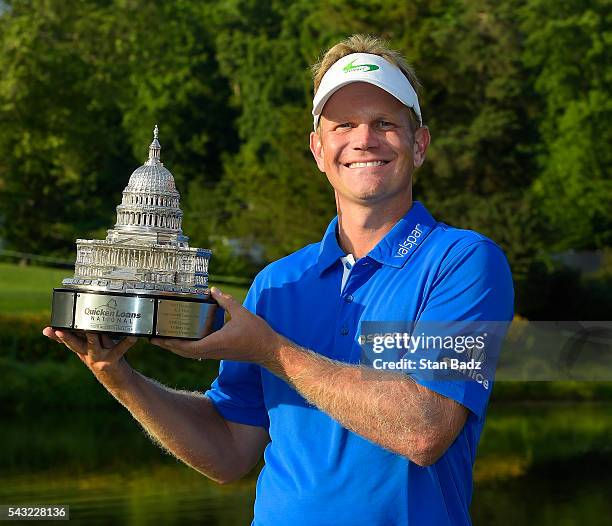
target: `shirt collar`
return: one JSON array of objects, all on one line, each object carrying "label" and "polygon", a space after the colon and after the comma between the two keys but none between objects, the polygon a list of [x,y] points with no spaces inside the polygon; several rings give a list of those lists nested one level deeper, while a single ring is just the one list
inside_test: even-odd
[{"label": "shirt collar", "polygon": [[415,201],[409,211],[396,224],[378,244],[371,250],[368,256],[382,264],[388,265],[393,267],[400,268],[409,260],[432,230],[436,223],[435,219],[431,215],[421,202]]},{"label": "shirt collar", "polygon": [[[387,234],[370,252],[367,256],[383,264],[398,268],[403,267],[406,262],[418,248],[434,227],[436,221],[420,202],[415,201],[410,209]],[[336,234],[338,221],[337,215],[329,224],[320,244],[319,254],[317,262],[320,274],[322,273],[346,254],[339,245]]]},{"label": "shirt collar", "polygon": [[319,272],[322,273],[340,259],[345,253],[339,245],[337,239],[336,231],[337,231],[338,218],[336,215],[332,220],[328,226],[320,244],[319,254],[317,264],[319,268]]}]

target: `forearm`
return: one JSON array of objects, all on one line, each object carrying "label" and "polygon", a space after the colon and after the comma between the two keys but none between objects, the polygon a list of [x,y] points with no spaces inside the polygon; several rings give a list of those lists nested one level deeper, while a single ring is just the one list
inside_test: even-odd
[{"label": "forearm", "polygon": [[98,372],[94,374],[108,391],[123,405],[142,426],[155,442],[182,461],[212,479],[220,482],[235,478],[236,473],[244,470],[240,456],[234,447],[232,435],[225,420],[219,415],[208,398],[200,394],[173,390],[133,370],[124,359],[112,372]]},{"label": "forearm", "polygon": [[315,353],[298,347],[287,342],[275,354],[274,359],[265,364],[272,372],[290,383],[308,401],[354,432],[385,448],[400,454],[421,465],[428,465],[435,461],[450,444],[446,431],[449,427],[457,431],[451,433],[453,441],[463,422],[453,422],[455,416],[449,415],[448,406],[449,401],[403,376],[397,373],[377,371],[369,368],[332,361]]}]

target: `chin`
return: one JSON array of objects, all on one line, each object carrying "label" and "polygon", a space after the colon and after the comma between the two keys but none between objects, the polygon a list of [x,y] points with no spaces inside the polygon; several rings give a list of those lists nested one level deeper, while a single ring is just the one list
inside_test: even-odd
[{"label": "chin", "polygon": [[361,202],[365,202],[372,203],[377,202],[385,198],[385,193],[378,191],[370,191],[368,192],[363,192],[356,195],[357,200]]}]

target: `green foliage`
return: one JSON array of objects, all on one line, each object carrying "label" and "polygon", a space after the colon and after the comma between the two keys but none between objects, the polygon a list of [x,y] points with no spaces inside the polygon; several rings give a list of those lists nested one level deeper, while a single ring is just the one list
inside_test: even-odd
[{"label": "green foliage", "polygon": [[608,320],[612,311],[612,275],[581,276],[579,272],[556,264],[548,265],[543,261],[536,261],[530,266],[526,275],[515,282],[516,300],[515,308],[517,312],[528,319],[535,320]]},{"label": "green foliage", "polygon": [[111,218],[103,206],[105,198],[118,196],[121,180],[103,175],[125,172],[131,160],[126,150],[125,136],[121,133],[114,102],[113,79],[106,54],[109,43],[114,42],[116,30],[97,5],[74,2],[38,2],[35,10],[30,3],[17,1],[0,19],[0,102],[0,209],[3,217],[1,234],[9,246],[20,246],[27,251],[52,253],[71,245],[80,232],[92,231]]},{"label": "green foliage", "polygon": [[545,401],[556,402],[570,401],[574,402],[601,401],[612,400],[612,383],[608,382],[558,381],[518,382],[502,382],[496,382],[491,398],[491,404],[498,407],[503,407],[503,404],[511,404],[519,400],[530,402],[541,402]]},{"label": "green foliage", "polygon": [[[212,5],[190,2],[156,3],[146,2],[34,2],[14,1],[0,19],[0,122],[0,233],[7,246],[31,252],[71,253],[75,237],[101,236],[114,220],[114,207],[131,171],[144,161],[153,125],[159,120],[165,161],[173,168],[179,187],[188,180],[199,180],[203,185],[221,178],[221,154],[235,149],[236,137],[230,125],[234,113],[225,102],[229,95],[229,85],[219,74],[210,41],[210,28],[206,22]],[[188,118],[191,126],[183,126]]]},{"label": "green foliage", "polygon": [[225,219],[224,232],[240,239],[246,247],[256,244],[262,246],[267,260],[275,259],[318,239],[330,218],[334,215],[334,201],[325,177],[317,171],[310,154],[308,134],[312,126],[309,107],[311,99],[308,65],[313,58],[304,56],[299,37],[302,19],[313,11],[313,5],[295,1],[288,9],[283,3],[273,2],[268,5],[248,2],[229,2],[217,14],[219,25],[217,44],[222,71],[234,81],[234,102],[242,110],[236,125],[243,144],[237,155],[226,159],[224,177],[218,192]]},{"label": "green foliage", "polygon": [[523,11],[523,28],[526,38],[523,56],[531,74],[531,82],[543,101],[544,108],[538,118],[542,141],[539,160],[540,172],[533,186],[533,192],[539,199],[542,210],[554,227],[556,234],[551,241],[560,249],[600,248],[612,242],[610,207],[612,200],[612,181],[609,176],[612,163],[612,129],[610,125],[612,118],[612,71],[609,58],[609,49],[612,42],[612,13],[606,0],[571,1],[561,3],[550,0],[531,0]]}]

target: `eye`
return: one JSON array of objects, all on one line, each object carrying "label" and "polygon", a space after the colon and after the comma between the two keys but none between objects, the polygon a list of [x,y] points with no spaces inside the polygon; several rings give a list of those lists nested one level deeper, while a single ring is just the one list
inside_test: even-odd
[{"label": "eye", "polygon": [[377,127],[380,129],[386,130],[394,128],[395,126],[392,122],[384,120],[383,121],[382,119],[377,121]]},{"label": "eye", "polygon": [[336,128],[350,128],[352,127],[351,123],[347,122],[346,123],[342,123],[337,125]]}]

